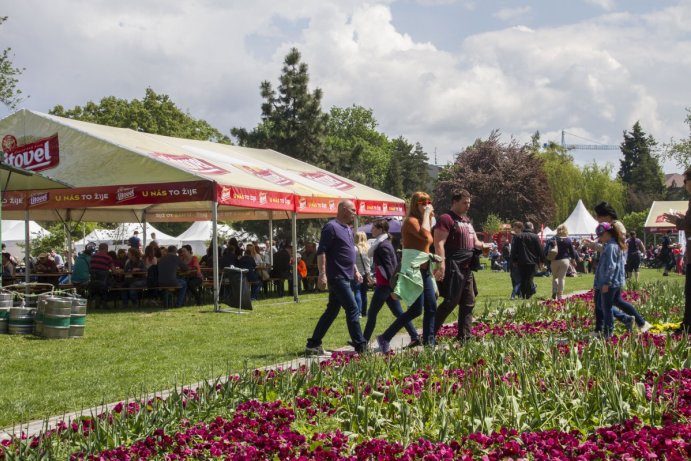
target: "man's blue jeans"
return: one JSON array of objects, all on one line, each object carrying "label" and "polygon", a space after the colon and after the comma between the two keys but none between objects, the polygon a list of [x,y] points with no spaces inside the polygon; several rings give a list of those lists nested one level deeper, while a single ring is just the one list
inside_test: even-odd
[{"label": "man's blue jeans", "polygon": [[[367,321],[364,332],[364,337],[369,341],[372,337],[376,324],[377,316],[384,303],[386,303],[393,315],[397,318],[404,314],[400,302],[391,297],[392,289],[387,285],[377,285],[374,290],[370,303]],[[412,342],[418,339],[418,332],[410,321],[405,323],[404,327],[410,336]]]},{"label": "man's blue jeans", "polygon": [[367,342],[363,336],[358,317],[359,312],[351,286],[351,280],[342,278],[328,279],[329,293],[329,297],[326,309],[318,321],[312,336],[307,342],[307,347],[316,347],[321,345],[323,338],[338,315],[342,306],[344,308],[346,316],[346,321],[351,339],[353,345],[358,352],[363,352],[366,350]]},{"label": "man's blue jeans", "polygon": [[182,307],[184,304],[187,288],[187,280],[183,278],[177,278],[177,283],[179,288],[178,290],[176,307]]},{"label": "man's blue jeans", "polygon": [[423,269],[422,272],[424,288],[423,292],[413,304],[409,306],[408,310],[398,317],[386,331],[381,336],[387,341],[391,341],[394,335],[404,327],[406,323],[410,322],[421,314],[424,306],[423,327],[423,344],[430,345],[436,344],[435,339],[435,316],[437,306],[433,280],[429,271]]}]

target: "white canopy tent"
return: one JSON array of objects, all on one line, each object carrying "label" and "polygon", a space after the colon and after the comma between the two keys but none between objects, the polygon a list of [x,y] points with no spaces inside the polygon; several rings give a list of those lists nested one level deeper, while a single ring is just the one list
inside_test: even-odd
[{"label": "white canopy tent", "polygon": [[[212,220],[214,229],[218,220],[268,220],[270,236],[273,219],[291,219],[293,241],[297,241],[296,224],[297,218],[334,217],[340,200],[349,199],[355,203],[358,216],[400,216],[405,214],[405,201],[393,196],[269,149],[254,149],[195,140],[168,137],[62,118],[27,110],[21,110],[0,121],[5,163],[44,172],[47,177],[69,184],[73,189],[9,192],[2,205],[4,216],[19,220],[30,214],[31,219],[64,222],[69,226],[82,221],[119,222],[140,222],[145,229],[146,223],[157,222]],[[217,306],[219,274],[214,270],[215,305]],[[294,296],[297,301],[297,270],[294,270]],[[294,244],[294,262],[297,249]]]},{"label": "white canopy tent", "polygon": [[[6,244],[6,251],[19,260],[24,260],[25,256],[25,248],[24,250],[26,231],[26,222],[17,220],[2,220],[1,228],[2,236],[2,243]],[[33,221],[29,221],[29,232],[31,239],[48,236],[51,233]]]},{"label": "white canopy tent", "polygon": [[595,229],[599,223],[590,213],[580,199],[570,215],[563,224],[567,227],[570,236],[579,237],[589,236],[595,233]]},{"label": "white canopy tent", "polygon": [[[184,232],[177,237],[181,244],[189,244],[192,248],[194,255],[203,255],[207,252],[207,247],[213,236],[213,226],[211,221],[196,221]],[[234,236],[235,233],[231,227],[223,224],[218,224],[217,235],[223,239],[227,239]]]},{"label": "white canopy tent", "polygon": [[676,232],[677,230],[676,225],[666,222],[664,218],[664,213],[686,213],[688,206],[688,201],[654,201],[652,204],[645,222],[644,227],[645,231],[651,233],[664,233],[670,230]]},{"label": "white canopy tent", "polygon": [[[87,244],[92,243],[107,243],[110,249],[116,250],[120,248],[129,248],[128,240],[133,234],[136,229],[139,233],[139,237],[144,243],[144,234],[143,225],[136,223],[121,223],[116,229],[96,229],[74,244],[77,251],[83,251]],[[168,235],[155,228],[151,225],[147,225],[147,238],[152,232],[156,233],[156,239],[159,245],[180,245],[180,239]]]},{"label": "white canopy tent", "polygon": [[554,236],[555,234],[556,236],[556,232],[557,231],[553,230],[547,226],[545,226],[542,231],[542,234],[544,238],[549,238]]}]

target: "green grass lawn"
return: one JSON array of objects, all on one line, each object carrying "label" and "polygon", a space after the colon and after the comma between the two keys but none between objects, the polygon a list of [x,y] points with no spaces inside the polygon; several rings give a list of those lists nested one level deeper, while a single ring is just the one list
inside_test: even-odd
[{"label": "green grass lawn", "polygon": [[[299,303],[272,299],[255,303],[253,312],[242,315],[213,312],[211,306],[174,309],[152,309],[121,311],[96,310],[88,313],[85,338],[66,340],[44,340],[29,336],[0,335],[1,358],[0,367],[0,427],[68,412],[138,396],[145,392],[158,391],[239,370],[245,367],[254,367],[287,361],[300,355],[326,303],[326,293],[303,296]],[[479,289],[478,310],[490,308],[500,300],[508,299],[511,289],[508,273],[477,272]],[[337,348],[343,346],[349,338],[343,315],[340,315],[324,339],[324,348]],[[586,290],[592,287],[592,275],[567,278],[567,292]],[[551,293],[551,278],[536,278],[538,289],[537,297],[549,297]],[[393,319],[387,308],[381,310],[375,334],[381,333]],[[659,270],[642,270],[641,282],[663,279]],[[681,283],[684,277],[674,276],[663,278],[673,283]]]}]

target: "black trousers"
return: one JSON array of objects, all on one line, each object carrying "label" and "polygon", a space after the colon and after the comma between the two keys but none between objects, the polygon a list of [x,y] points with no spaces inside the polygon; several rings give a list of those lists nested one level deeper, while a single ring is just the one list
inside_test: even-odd
[{"label": "black trousers", "polygon": [[465,270],[465,278],[462,289],[445,297],[443,302],[437,308],[435,320],[435,335],[444,323],[446,319],[457,306],[459,306],[458,327],[457,339],[466,339],[472,336],[471,331],[473,318],[472,313],[475,306],[475,297],[474,276],[471,270]]},{"label": "black trousers", "polygon": [[535,293],[534,284],[534,277],[536,265],[532,264],[527,264],[518,266],[519,271],[520,283],[520,296],[523,298],[528,299]]}]

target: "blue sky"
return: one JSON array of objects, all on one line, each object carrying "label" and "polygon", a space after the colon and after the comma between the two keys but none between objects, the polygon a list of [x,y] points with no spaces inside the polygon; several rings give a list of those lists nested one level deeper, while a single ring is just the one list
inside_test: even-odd
[{"label": "blue sky", "polygon": [[[253,127],[258,122],[261,102],[258,86],[262,80],[277,81],[284,56],[293,45],[299,49],[310,68],[311,83],[324,91],[323,108],[356,104],[372,108],[382,130],[391,137],[402,135],[412,142],[420,142],[432,158],[436,148],[438,161],[444,164],[471,142],[498,128],[505,137],[526,141],[538,129],[544,140],[559,141],[562,130],[601,144],[620,144],[623,132],[640,119],[643,129],[660,141],[689,136],[685,108],[691,105],[688,77],[691,73],[691,0],[608,0],[500,1],[440,0],[330,0],[236,1],[122,0],[118,1],[24,0],[7,4],[2,13],[10,18],[0,29],[0,43],[13,48],[15,64],[26,68],[20,86],[30,97],[22,106],[45,112],[58,103],[68,108],[110,95],[125,98],[142,98],[146,86],[171,96],[181,108],[227,132],[233,127]],[[618,166],[618,152],[576,151],[573,156],[581,163],[597,160]],[[590,143],[574,136],[567,136],[567,143]]]}]

